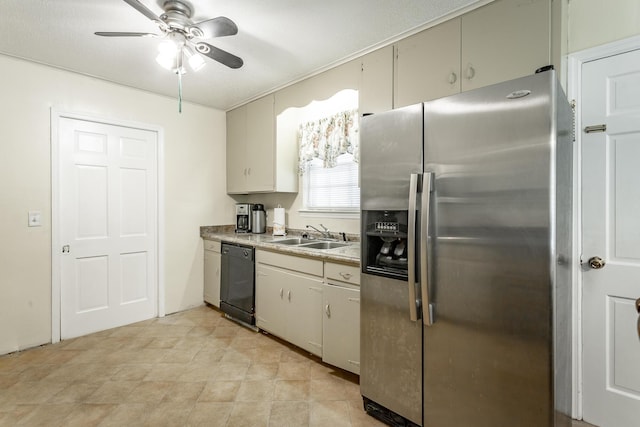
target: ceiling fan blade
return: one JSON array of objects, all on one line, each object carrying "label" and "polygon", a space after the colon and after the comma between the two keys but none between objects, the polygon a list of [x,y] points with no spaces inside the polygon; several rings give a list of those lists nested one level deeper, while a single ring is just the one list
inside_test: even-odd
[{"label": "ceiling fan blade", "polygon": [[240,58],[230,53],[203,42],[201,42],[196,45],[198,52],[218,62],[231,68],[235,69],[239,68],[243,66],[243,60]]},{"label": "ceiling fan blade", "polygon": [[197,27],[201,30],[203,35],[199,37],[210,38],[228,36],[237,34],[238,29],[235,23],[227,17],[221,16],[194,24],[191,28]]},{"label": "ceiling fan blade", "polygon": [[110,37],[157,37],[157,35],[152,33],[129,32],[95,32],[94,34],[99,36]]},{"label": "ceiling fan blade", "polygon": [[160,18],[143,4],[141,3],[137,0],[123,0],[129,5],[137,10],[148,18],[153,21],[161,22]]}]

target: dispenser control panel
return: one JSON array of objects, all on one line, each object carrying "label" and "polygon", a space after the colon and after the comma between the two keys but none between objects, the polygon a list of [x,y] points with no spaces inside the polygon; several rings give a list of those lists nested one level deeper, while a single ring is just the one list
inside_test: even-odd
[{"label": "dispenser control panel", "polygon": [[375,231],[384,232],[396,232],[400,231],[399,224],[396,222],[383,221],[381,222],[376,222],[375,225]]}]

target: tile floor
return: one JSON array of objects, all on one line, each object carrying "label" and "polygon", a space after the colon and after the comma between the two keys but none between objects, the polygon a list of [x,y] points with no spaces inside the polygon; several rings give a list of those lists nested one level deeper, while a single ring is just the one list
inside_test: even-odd
[{"label": "tile floor", "polygon": [[[227,320],[216,310],[203,306],[188,311],[0,357],[0,426],[131,426],[135,425],[164,426],[202,425],[207,426],[383,426],[363,412],[357,376],[324,364],[317,358],[262,333],[256,333]],[[588,426],[577,421],[575,427]]]}]

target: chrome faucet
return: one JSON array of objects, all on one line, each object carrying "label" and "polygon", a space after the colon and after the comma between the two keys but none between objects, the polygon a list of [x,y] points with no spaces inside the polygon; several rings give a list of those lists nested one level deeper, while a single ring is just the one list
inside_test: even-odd
[{"label": "chrome faucet", "polygon": [[323,231],[322,231],[315,227],[311,225],[306,225],[307,228],[311,228],[315,230],[320,233],[323,237],[324,238],[329,239],[333,238],[332,237],[328,228],[326,228],[323,224],[319,224],[323,229]]}]

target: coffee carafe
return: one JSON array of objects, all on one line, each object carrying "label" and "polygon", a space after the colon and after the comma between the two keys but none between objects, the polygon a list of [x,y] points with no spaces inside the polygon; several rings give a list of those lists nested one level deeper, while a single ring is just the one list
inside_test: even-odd
[{"label": "coffee carafe", "polygon": [[266,213],[264,209],[264,204],[254,204],[252,210],[252,233],[257,234],[261,234],[266,232]]}]

